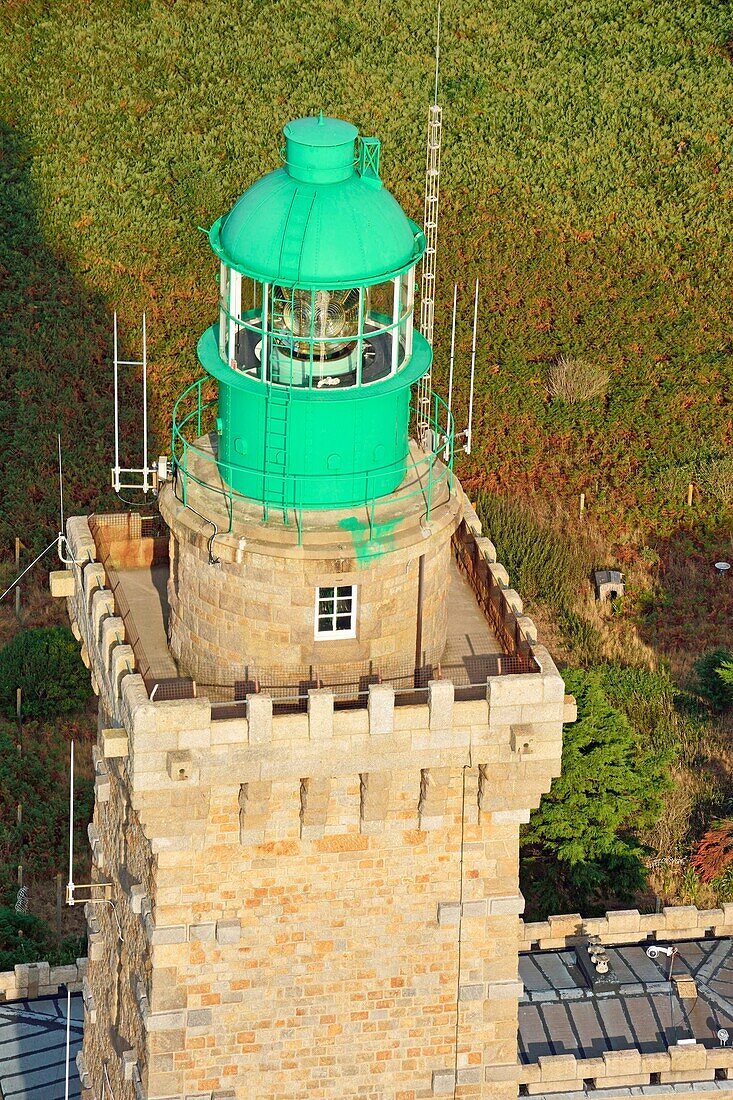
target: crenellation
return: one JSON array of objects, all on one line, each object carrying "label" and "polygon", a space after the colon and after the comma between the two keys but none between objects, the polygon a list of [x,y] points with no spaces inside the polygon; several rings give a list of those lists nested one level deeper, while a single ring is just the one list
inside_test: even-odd
[{"label": "crenellation", "polygon": [[303,778],[300,783],[300,836],[304,839],[312,839],[324,835],[331,791],[331,781],[325,778],[317,779]]},{"label": "crenellation", "polygon": [[105,619],[115,616],[115,610],[114,599],[111,592],[107,589],[103,587],[99,587],[94,592],[92,596],[91,611],[91,626],[94,638],[98,644],[101,640],[102,636],[102,625]]},{"label": "crenellation", "polygon": [[308,735],[311,740],[329,740],[333,737],[334,729],[334,695],[331,689],[321,688],[323,689],[309,689],[308,694]]}]

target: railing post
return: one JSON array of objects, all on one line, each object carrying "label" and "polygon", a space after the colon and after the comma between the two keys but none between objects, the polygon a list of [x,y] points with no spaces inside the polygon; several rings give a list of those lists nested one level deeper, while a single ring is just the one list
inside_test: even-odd
[{"label": "railing post", "polygon": [[434,454],[431,454],[428,459],[429,463],[429,470],[426,517],[426,521],[429,522],[431,513],[433,484],[433,478]]},{"label": "railing post", "polygon": [[187,504],[187,482],[188,478],[187,463],[187,453],[188,447],[187,442],[184,437],[183,442],[183,503],[185,507]]}]

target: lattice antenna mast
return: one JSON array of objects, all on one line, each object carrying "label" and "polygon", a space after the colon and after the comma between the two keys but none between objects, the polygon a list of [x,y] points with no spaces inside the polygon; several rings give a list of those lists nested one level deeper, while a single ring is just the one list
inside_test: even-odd
[{"label": "lattice antenna mast", "polygon": [[[436,261],[439,207],[439,192],[442,128],[442,108],[438,103],[439,58],[440,54],[440,5],[438,5],[438,18],[436,38],[434,100],[429,109],[428,122],[424,214],[424,230],[426,238],[426,249],[423,259],[421,275],[420,330],[432,349],[434,328]],[[419,380],[417,402],[417,431],[418,441],[425,450],[431,450],[433,443],[431,435],[431,369]]]},{"label": "lattice antenna mast", "polygon": [[[112,471],[112,486],[117,495],[123,490],[138,490],[146,494],[157,490],[159,468],[148,466],[148,420],[147,397],[147,347],[146,314],[142,318],[142,359],[138,361],[126,361],[119,359],[118,344],[118,322],[116,311],[114,317],[114,334],[113,338],[114,356],[114,464]],[[119,385],[119,367],[142,367],[142,411],[143,417],[142,446],[143,454],[141,468],[120,468]]]}]

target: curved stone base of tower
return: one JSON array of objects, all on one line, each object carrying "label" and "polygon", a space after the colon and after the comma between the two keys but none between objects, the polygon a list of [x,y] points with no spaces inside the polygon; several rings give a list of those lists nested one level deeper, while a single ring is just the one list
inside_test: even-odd
[{"label": "curved stone base of tower", "polygon": [[[337,675],[411,675],[415,668],[438,665],[446,642],[447,588],[451,538],[459,520],[460,490],[443,468],[435,471],[429,519],[426,506],[427,492],[412,471],[393,495],[381,499],[375,508],[287,513],[272,508],[265,524],[261,505],[235,498],[231,523],[226,498],[188,480],[185,507],[175,484],[167,484],[160,494],[160,510],[171,531],[171,569],[169,585],[171,651],[184,671],[203,684],[230,684],[266,676],[269,670],[307,680]],[[321,630],[330,592],[351,618],[339,617],[339,628]]]}]

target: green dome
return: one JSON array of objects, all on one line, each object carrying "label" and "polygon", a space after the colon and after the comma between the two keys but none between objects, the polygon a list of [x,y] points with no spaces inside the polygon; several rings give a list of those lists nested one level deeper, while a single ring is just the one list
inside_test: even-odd
[{"label": "green dome", "polygon": [[228,215],[216,221],[209,234],[212,247],[223,262],[246,275],[263,281],[295,286],[349,287],[379,282],[416,263],[424,251],[424,236],[380,181],[373,167],[361,170],[354,157],[355,128],[346,122],[321,118],[299,119],[286,125],[285,166],[263,177],[243,194]]}]

